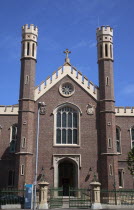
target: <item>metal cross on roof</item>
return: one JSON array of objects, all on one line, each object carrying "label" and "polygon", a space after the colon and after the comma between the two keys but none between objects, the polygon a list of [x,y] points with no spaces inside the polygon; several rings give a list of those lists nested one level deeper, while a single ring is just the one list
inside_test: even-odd
[{"label": "metal cross on roof", "polygon": [[67,49],[63,52],[66,54],[66,58],[68,58],[68,54],[70,54],[72,52]]}]

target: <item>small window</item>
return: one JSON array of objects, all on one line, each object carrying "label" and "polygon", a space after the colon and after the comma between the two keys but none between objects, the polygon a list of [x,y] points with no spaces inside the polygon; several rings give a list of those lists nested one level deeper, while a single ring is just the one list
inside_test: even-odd
[{"label": "small window", "polygon": [[112,165],[109,165],[109,175],[112,176],[113,176],[113,169]]},{"label": "small window", "polygon": [[28,84],[29,82],[29,77],[30,76],[26,75],[25,82],[25,84]]},{"label": "small window", "polygon": [[27,44],[27,55],[29,55],[30,47],[29,41]]},{"label": "small window", "polygon": [[105,56],[108,57],[108,46],[109,45],[105,44]]},{"label": "small window", "polygon": [[14,170],[9,170],[8,175],[8,185],[9,187],[14,186],[14,180],[15,174]]},{"label": "small window", "polygon": [[22,163],[21,168],[21,175],[24,175],[24,165]]},{"label": "small window", "polygon": [[124,179],[123,174],[124,176],[123,169],[119,169],[118,171],[119,185],[120,188],[123,188],[124,184]]},{"label": "small window", "polygon": [[116,148],[118,153],[121,153],[121,131],[119,127],[116,127]]},{"label": "small window", "polygon": [[25,148],[26,146],[26,138],[24,136],[22,139],[22,148]]},{"label": "small window", "polygon": [[108,148],[112,148],[112,142],[111,138],[108,138]]},{"label": "small window", "polygon": [[131,142],[131,150],[134,146],[134,127],[130,129]]},{"label": "small window", "polygon": [[14,153],[15,152],[17,137],[17,124],[14,124],[14,125],[10,127],[10,149],[9,147],[10,153]]},{"label": "small window", "polygon": [[106,80],[106,86],[110,85],[109,84],[109,77],[107,75]]}]

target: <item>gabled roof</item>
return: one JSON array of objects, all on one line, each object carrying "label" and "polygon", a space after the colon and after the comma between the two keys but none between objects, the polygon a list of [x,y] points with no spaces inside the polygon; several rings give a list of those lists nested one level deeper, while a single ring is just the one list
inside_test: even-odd
[{"label": "gabled roof", "polygon": [[67,62],[62,65],[64,66],[59,67],[57,72],[55,71],[52,75],[52,76],[47,78],[45,82],[44,80],[40,85],[35,88],[35,93],[34,97],[35,101],[37,100],[45,93],[51,88],[58,82],[66,76],[68,75],[69,76],[77,83],[88,93],[96,100],[99,100],[99,90],[97,86],[92,83],[92,82],[87,79],[87,77],[83,76],[81,72],[76,69],[75,67],[71,66],[71,64]]}]

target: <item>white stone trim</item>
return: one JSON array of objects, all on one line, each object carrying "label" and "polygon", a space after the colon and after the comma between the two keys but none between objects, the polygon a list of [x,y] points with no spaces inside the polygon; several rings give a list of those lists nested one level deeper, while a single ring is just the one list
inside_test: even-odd
[{"label": "white stone trim", "polygon": [[118,116],[129,116],[132,117],[130,116],[134,117],[134,107],[115,107],[115,115]]},{"label": "white stone trim", "polygon": [[76,176],[78,188],[80,187],[80,180],[79,182],[81,164],[81,155],[79,154],[53,154],[53,159],[54,175],[54,187],[57,188],[59,183],[58,182],[58,166],[61,161],[65,159],[71,160],[76,164],[77,168],[77,178]]},{"label": "white stone trim", "polygon": [[52,87],[58,82],[66,76],[68,75],[71,78],[76,82],[90,94],[94,99],[99,100],[99,92],[98,87],[93,84],[92,82],[88,81],[89,80],[73,67],[68,65],[63,64],[65,65],[64,66],[59,68],[57,72],[54,72],[52,76],[48,78],[45,82],[42,82],[39,86],[35,88],[35,93],[34,97],[35,101],[37,100]]},{"label": "white stone trim", "polygon": [[17,106],[0,106],[0,115],[18,115],[18,111],[19,107]]}]

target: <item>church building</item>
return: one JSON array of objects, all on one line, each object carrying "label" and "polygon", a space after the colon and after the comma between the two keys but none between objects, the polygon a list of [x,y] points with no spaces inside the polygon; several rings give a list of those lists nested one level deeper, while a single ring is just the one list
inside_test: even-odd
[{"label": "church building", "polygon": [[113,49],[113,29],[109,26],[102,26],[96,30],[97,45],[98,65],[99,87],[90,82],[86,76],[85,76],[72,65],[69,58],[69,50],[65,49],[65,61],[63,65],[59,64],[60,68],[43,82],[39,86],[35,87],[35,81],[38,28],[31,24],[29,27],[27,24],[22,27],[21,68],[19,104],[11,106],[0,106],[0,188],[9,188],[16,187],[21,190],[25,184],[33,184],[35,179],[35,173],[37,168],[37,181],[39,181],[43,169],[44,169],[45,179],[50,185],[50,187],[63,187],[64,195],[68,195],[68,188],[88,188],[95,174],[103,189],[110,189],[117,188],[132,189],[133,180],[128,169],[126,158],[128,153],[134,145],[134,107],[115,107],[113,65],[114,58]]}]

